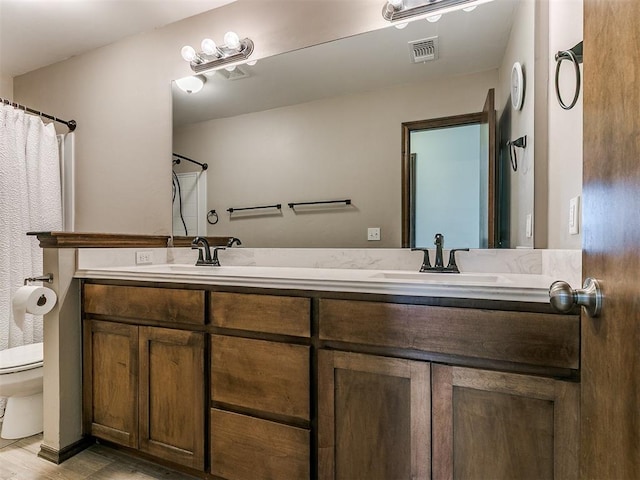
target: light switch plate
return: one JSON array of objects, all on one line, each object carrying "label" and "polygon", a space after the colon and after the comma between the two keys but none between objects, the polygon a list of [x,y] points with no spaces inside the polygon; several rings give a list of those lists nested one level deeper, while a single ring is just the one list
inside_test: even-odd
[{"label": "light switch plate", "polygon": [[574,235],[579,233],[579,220],[580,212],[579,208],[580,202],[580,196],[577,196],[570,199],[569,210],[569,233]]}]

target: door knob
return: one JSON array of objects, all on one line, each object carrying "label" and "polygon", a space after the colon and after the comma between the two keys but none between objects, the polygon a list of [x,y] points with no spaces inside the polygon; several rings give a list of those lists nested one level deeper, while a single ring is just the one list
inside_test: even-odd
[{"label": "door knob", "polygon": [[557,310],[564,313],[568,312],[572,309],[574,305],[580,305],[584,307],[587,314],[591,317],[598,317],[601,311],[602,305],[602,293],[599,282],[595,279],[591,278],[586,278],[582,289],[572,289],[568,283],[560,280],[552,283],[549,290],[550,304]]}]

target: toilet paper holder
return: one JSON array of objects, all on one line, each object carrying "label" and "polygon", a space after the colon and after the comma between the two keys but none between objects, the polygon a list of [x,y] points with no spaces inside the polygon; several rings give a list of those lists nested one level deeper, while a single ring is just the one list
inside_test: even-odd
[{"label": "toilet paper holder", "polygon": [[24,285],[27,285],[32,282],[42,281],[43,282],[52,283],[53,281],[53,273],[49,273],[44,275],[36,277],[31,277],[25,278],[24,283]]}]

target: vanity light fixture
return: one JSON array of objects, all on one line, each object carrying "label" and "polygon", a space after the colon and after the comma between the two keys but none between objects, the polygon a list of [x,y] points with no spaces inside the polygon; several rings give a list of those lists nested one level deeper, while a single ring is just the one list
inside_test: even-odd
[{"label": "vanity light fixture", "polygon": [[462,10],[469,12],[475,9],[478,5],[489,2],[494,0],[388,0],[384,6],[382,12],[383,17],[390,22],[398,22],[400,24],[419,19],[426,19],[431,22],[437,22],[443,14],[458,10]]},{"label": "vanity light fixture", "polygon": [[191,76],[185,77],[175,80],[176,85],[183,91],[189,94],[193,93],[197,93],[202,89],[206,79],[203,75],[197,75],[195,76]]},{"label": "vanity light fixture", "polygon": [[201,51],[197,52],[193,47],[187,45],[182,48],[181,52],[183,59],[189,62],[192,70],[196,73],[202,73],[206,71],[214,70],[234,64],[240,63],[248,58],[252,53],[254,49],[254,43],[248,38],[240,39],[235,32],[229,31],[224,36],[224,45],[218,45],[211,39],[207,38],[202,41],[201,46]]}]

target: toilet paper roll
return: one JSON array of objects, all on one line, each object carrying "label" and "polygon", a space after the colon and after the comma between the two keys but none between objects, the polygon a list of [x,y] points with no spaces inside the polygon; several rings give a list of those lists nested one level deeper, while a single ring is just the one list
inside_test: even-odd
[{"label": "toilet paper roll", "polygon": [[17,314],[21,314],[28,313],[36,315],[43,315],[51,311],[55,305],[57,300],[57,296],[55,292],[47,287],[35,286],[22,286],[15,293],[12,301],[14,313],[14,318],[18,321]]}]

